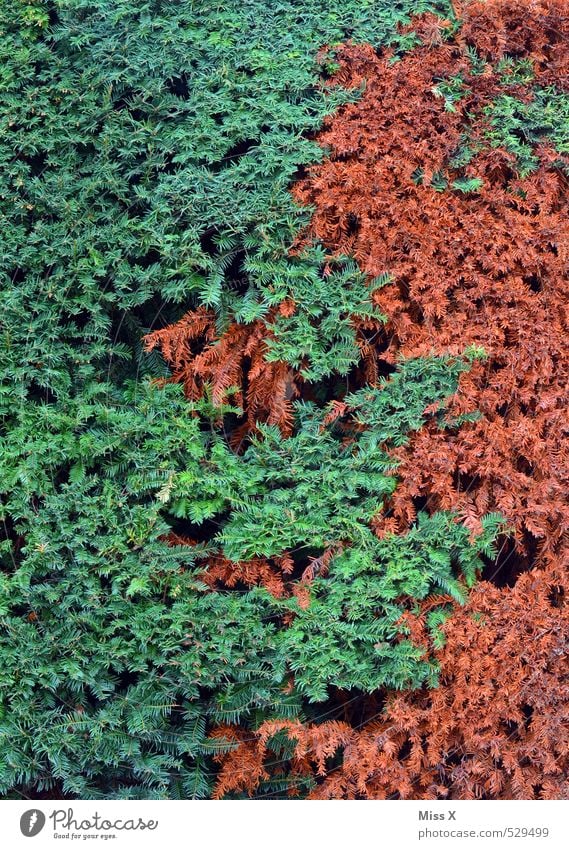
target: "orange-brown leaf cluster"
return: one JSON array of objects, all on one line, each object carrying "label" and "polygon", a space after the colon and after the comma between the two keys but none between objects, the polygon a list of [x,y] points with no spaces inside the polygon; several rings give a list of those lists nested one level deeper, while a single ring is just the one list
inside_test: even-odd
[{"label": "orange-brown leaf cluster", "polygon": [[[148,351],[158,347],[172,371],[171,381],[182,383],[187,397],[195,401],[203,395],[205,384],[211,387],[213,404],[219,405],[230,400],[245,411],[245,424],[233,437],[237,441],[242,433],[255,430],[257,421],[279,426],[283,433],[290,434],[292,427],[292,402],[299,394],[300,376],[284,362],[268,363],[265,358],[269,333],[265,321],[258,320],[250,324],[233,322],[219,337],[216,332],[215,314],[202,307],[189,312],[178,322],[147,335],[144,342]],[[285,310],[290,307],[290,302],[285,302]]]},{"label": "orange-brown leaf cluster", "polygon": [[484,58],[493,61],[502,59],[505,55],[531,57],[537,81],[542,85],[552,85],[561,90],[569,91],[569,52],[567,48],[568,27],[567,0],[527,0],[485,0],[485,2],[464,3],[461,15],[463,22],[460,35],[463,44],[473,45]]},{"label": "orange-brown leaf cluster", "polygon": [[[479,409],[480,421],[443,433],[434,425],[415,434],[409,447],[399,452],[401,483],[390,506],[401,530],[415,518],[413,499],[428,497],[431,509],[454,509],[473,517],[500,510],[515,527],[520,545],[525,531],[540,540],[541,551],[556,552],[568,527],[569,513],[565,496],[569,483],[566,447],[569,366],[567,292],[569,229],[567,176],[558,166],[560,157],[544,143],[536,150],[540,166],[523,180],[517,176],[514,155],[484,143],[485,109],[505,87],[490,63],[482,73],[474,73],[460,43],[432,45],[432,38],[425,36],[427,43],[394,64],[367,46],[344,48],[339,79],[345,86],[367,81],[364,97],[332,117],[319,139],[332,153],[294,188],[298,201],[316,206],[308,238],[319,238],[331,251],[353,254],[370,277],[389,271],[394,282],[376,291],[375,299],[389,321],[377,347],[382,359],[393,363],[397,357],[462,352],[467,345],[482,346],[489,359],[464,376],[454,412]],[[490,52],[493,4],[475,5],[468,13],[463,39]],[[449,112],[437,87],[441,80],[462,76],[466,92]],[[452,158],[466,134],[483,148],[466,166],[452,168]],[[466,177],[483,180],[479,191],[466,194],[451,188],[453,180]],[[513,5],[507,3],[497,21],[499,43],[506,32]],[[520,85],[505,86],[511,95],[527,100],[532,94]],[[443,174],[449,187],[441,192],[431,184],[436,174]],[[537,58],[529,52],[538,73],[544,46],[538,37]],[[522,35],[514,28],[513,50],[525,50]],[[535,16],[519,30],[540,32]],[[568,21],[552,14],[560,5],[553,2],[550,16],[560,27]],[[492,55],[499,57],[506,48],[494,46]],[[480,28],[484,45],[475,40]]]}]

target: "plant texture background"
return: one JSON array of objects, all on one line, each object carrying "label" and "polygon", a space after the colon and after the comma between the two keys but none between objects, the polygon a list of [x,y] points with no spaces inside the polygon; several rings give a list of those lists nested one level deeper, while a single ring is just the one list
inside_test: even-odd
[{"label": "plant texture background", "polygon": [[567,642],[567,299],[569,139],[569,26],[563,0],[456,2],[337,0],[220,3],[113,0],[0,0],[2,107],[0,202],[4,304],[0,321],[0,513],[0,793],[3,798],[568,798]]}]

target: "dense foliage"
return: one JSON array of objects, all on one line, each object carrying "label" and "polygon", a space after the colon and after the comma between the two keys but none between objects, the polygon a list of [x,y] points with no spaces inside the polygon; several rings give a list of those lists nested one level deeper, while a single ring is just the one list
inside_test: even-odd
[{"label": "dense foliage", "polygon": [[[560,0],[538,0],[524,16],[510,0],[459,7],[440,0],[302,0],[219,2],[148,0],[0,0],[2,315],[0,319],[0,515],[0,793],[5,797],[191,798],[232,795],[343,797],[565,797],[562,669],[566,508],[563,502],[563,282],[567,242],[567,23]],[[513,586],[474,585],[491,568]]]},{"label": "dense foliage", "polygon": [[[567,654],[568,474],[566,441],[569,374],[567,354],[568,134],[567,19],[561,2],[534,3],[521,14],[518,2],[471,3],[459,32],[429,15],[415,25],[424,42],[394,65],[367,46],[345,48],[338,80],[347,85],[367,84],[361,100],[330,119],[319,139],[331,154],[294,189],[297,198],[316,207],[306,239],[319,238],[331,251],[352,253],[371,278],[388,268],[393,280],[373,293],[374,303],[389,317],[376,351],[384,361],[459,351],[465,343],[483,346],[489,356],[466,375],[451,410],[478,409],[482,416],[453,433],[426,426],[396,453],[401,481],[375,525],[377,532],[404,532],[415,520],[417,504],[456,512],[474,530],[487,510],[501,511],[515,532],[486,572],[488,579],[470,595],[469,604],[444,626],[447,642],[438,655],[441,686],[369,704],[362,720],[359,707],[345,711],[342,723],[263,723],[258,733],[225,758],[219,793],[262,786],[272,779],[273,735],[285,733],[297,742],[295,760],[273,767],[277,774],[323,776],[314,798],[568,798],[569,707]],[[419,642],[430,610],[428,601],[410,625]],[[329,752],[342,752],[341,762],[329,771]]]},{"label": "dense foliage", "polygon": [[[14,518],[19,542],[12,569],[2,575],[2,687],[7,699],[2,720],[2,780],[4,792],[13,784],[62,789],[82,796],[132,792],[200,795],[207,787],[198,756],[207,753],[206,719],[235,720],[262,710],[269,715],[299,715],[301,694],[311,701],[325,701],[328,685],[368,690],[436,679],[436,666],[404,635],[402,598],[421,599],[436,591],[460,599],[481,565],[475,551],[488,551],[500,523],[490,516],[474,548],[467,530],[446,514],[426,517],[408,535],[377,540],[367,524],[394,486],[393,463],[378,447],[421,425],[424,406],[448,396],[465,364],[409,362],[385,388],[352,394],[349,401],[354,418],[367,426],[345,447],[316,409],[300,408],[296,434],[286,439],[267,427],[241,457],[232,453],[219,435],[204,428],[198,414],[189,417],[179,393],[139,385],[120,397],[109,387],[97,387],[58,415],[46,405],[23,409],[19,424],[2,447],[5,460],[2,484],[6,514]],[[211,593],[202,576],[204,564],[222,557],[252,562],[262,579],[279,557],[287,580],[271,592],[249,576],[250,590]],[[188,514],[196,524],[212,516],[228,516],[207,542],[177,547],[167,518]],[[323,553],[330,576],[301,584],[293,580],[294,564],[288,551]],[[446,612],[443,598],[436,609]]]}]

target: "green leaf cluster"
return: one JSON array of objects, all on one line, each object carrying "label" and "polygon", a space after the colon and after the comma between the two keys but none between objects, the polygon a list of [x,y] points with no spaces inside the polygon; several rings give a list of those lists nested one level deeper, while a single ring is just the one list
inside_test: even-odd
[{"label": "green leaf cluster", "polygon": [[[316,60],[320,47],[351,40],[402,47],[409,39],[397,30],[414,13],[448,9],[445,0],[347,0],[281,0],[273,5],[260,0],[217,2],[153,0],[43,0],[15,4],[0,0],[0,205],[1,283],[4,294],[0,334],[1,366],[8,379],[64,397],[69,390],[105,371],[118,381],[136,369],[142,334],[153,326],[158,310],[164,323],[197,304],[214,305],[222,326],[234,318],[249,322],[291,294],[298,306],[299,318],[277,321],[274,355],[297,363],[301,352],[312,358],[311,377],[350,367],[357,353],[345,303],[335,299],[336,279],[321,282],[322,251],[310,251],[300,259],[286,256],[309,212],[295,206],[288,190],[302,168],[321,159],[323,152],[311,138],[325,116],[359,94],[326,83],[326,68]],[[356,276],[353,312],[373,309]],[[319,301],[322,289],[333,310],[323,313]],[[334,331],[335,313],[343,311],[339,329]]]},{"label": "green leaf cluster", "polygon": [[[408,535],[377,539],[368,524],[396,483],[388,449],[423,424],[425,406],[440,402],[440,426],[446,426],[443,407],[468,361],[435,358],[407,361],[381,388],[360,390],[345,399],[351,411],[346,420],[325,424],[326,408],[299,404],[296,431],[287,439],[266,426],[242,456],[233,453],[207,421],[207,402],[189,409],[177,386],[159,388],[146,380],[119,390],[109,384],[91,385],[63,411],[55,404],[14,405],[14,397],[4,397],[6,416],[12,419],[0,442],[4,462],[0,488],[4,527],[11,530],[1,547],[0,596],[0,792],[9,796],[12,786],[91,797],[186,798],[210,793],[211,756],[220,744],[207,736],[212,722],[239,720],[252,724],[271,717],[318,715],[311,703],[326,701],[329,686],[360,690],[436,683],[436,664],[408,639],[400,615],[430,593],[443,591],[460,601],[502,525],[498,517],[488,517],[477,541],[450,514],[421,515]],[[328,577],[317,576],[309,587],[310,604],[305,608],[295,595],[275,598],[263,586],[211,593],[201,577],[211,555],[223,553],[235,561],[292,552],[300,568],[333,545]],[[166,536],[186,514],[202,536],[196,546],[168,546]]]},{"label": "green leaf cluster", "polygon": [[486,110],[491,126],[487,133],[488,139],[493,147],[503,147],[516,156],[520,177],[525,177],[538,167],[538,159],[534,152],[536,146],[540,143],[548,143],[560,154],[559,166],[567,170],[567,165],[563,163],[561,156],[569,154],[569,95],[552,87],[545,88],[535,87],[532,90],[532,100],[523,102],[510,95],[504,94],[494,101]]}]

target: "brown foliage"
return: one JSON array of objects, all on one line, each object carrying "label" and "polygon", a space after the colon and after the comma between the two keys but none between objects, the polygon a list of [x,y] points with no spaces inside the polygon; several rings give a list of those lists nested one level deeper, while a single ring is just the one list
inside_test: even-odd
[{"label": "brown foliage", "polygon": [[[249,588],[255,586],[263,586],[276,597],[280,597],[291,594],[291,590],[285,584],[286,577],[291,575],[294,569],[294,562],[290,554],[286,553],[270,559],[259,557],[246,561],[232,561],[220,554],[212,554],[208,556],[202,571],[198,573],[199,579],[213,590],[228,589],[233,589],[242,585]],[[196,540],[176,533],[171,532],[162,538],[171,546],[197,546]]]},{"label": "brown foliage", "polygon": [[[504,150],[484,148],[464,169],[453,169],[449,163],[466,130],[483,145],[484,109],[504,87],[490,65],[483,74],[473,75],[460,45],[433,44],[433,24],[421,20],[425,45],[393,65],[366,46],[343,49],[340,82],[352,86],[366,79],[365,96],[330,119],[319,140],[332,154],[294,189],[298,201],[317,207],[307,238],[317,237],[332,251],[352,253],[370,277],[389,270],[395,282],[376,291],[375,301],[390,319],[380,340],[382,359],[460,352],[468,345],[483,346],[490,358],[463,378],[454,411],[481,410],[480,422],[442,433],[435,425],[417,432],[408,448],[399,451],[401,483],[390,506],[401,530],[415,518],[413,498],[428,497],[431,509],[457,509],[474,524],[485,511],[501,511],[515,527],[520,543],[525,530],[541,540],[541,551],[555,552],[568,528],[569,513],[564,496],[569,484],[568,464],[562,447],[567,429],[569,358],[566,290],[569,231],[567,177],[553,162],[560,157],[543,144],[538,150],[539,168],[523,180],[516,176],[514,157]],[[504,38],[512,5],[506,3],[495,34],[490,27],[492,3],[468,11],[467,41],[475,43],[478,30],[486,41]],[[469,93],[448,112],[436,81],[461,74]],[[444,174],[450,186],[457,177],[480,178],[484,184],[476,194],[437,190],[431,185],[434,174]],[[525,51],[526,23],[514,33],[514,50]],[[507,87],[508,92],[526,100],[530,94],[519,85]],[[417,169],[423,169],[422,185],[416,182]],[[355,215],[359,225],[356,231],[348,225]]]},{"label": "brown foliage", "polygon": [[204,582],[213,589],[227,588],[232,589],[241,584],[247,587],[258,586],[263,586],[276,597],[284,596],[288,592],[283,578],[293,571],[293,560],[287,555],[276,558],[272,561],[265,558],[254,558],[248,561],[236,562],[230,561],[222,555],[208,557],[207,568],[200,576]]},{"label": "brown foliage", "polygon": [[567,48],[567,41],[569,34],[569,19],[566,0],[532,0],[522,3],[518,0],[487,0],[468,4],[462,15],[464,22],[461,33],[464,44],[473,44],[483,56],[492,61],[501,59],[505,54],[531,57],[538,82],[542,85],[555,85],[558,89],[569,90],[569,52]]},{"label": "brown foliage", "polygon": [[[238,442],[242,432],[254,430],[258,420],[279,426],[284,433],[289,434],[292,428],[292,400],[298,396],[301,379],[285,362],[268,363],[265,358],[269,333],[265,322],[259,320],[249,324],[231,323],[227,330],[217,337],[214,314],[201,307],[187,313],[179,322],[147,335],[145,341],[147,351],[157,347],[173,371],[171,381],[182,383],[187,397],[192,401],[200,398],[206,384],[211,385],[213,403],[219,405],[227,401],[231,390],[232,401],[245,410],[245,424],[235,435]],[[291,309],[291,301],[284,303],[284,311]],[[248,386],[244,392],[245,372]]]}]

